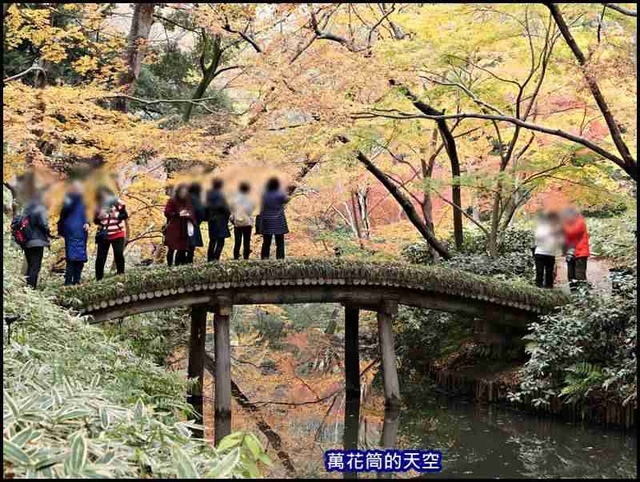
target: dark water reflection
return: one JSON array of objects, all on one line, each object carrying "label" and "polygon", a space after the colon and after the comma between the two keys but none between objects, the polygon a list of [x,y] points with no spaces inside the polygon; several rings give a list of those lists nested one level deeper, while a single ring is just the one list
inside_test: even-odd
[{"label": "dark water reflection", "polygon": [[[345,420],[343,440],[334,440],[336,447],[342,442],[345,449],[388,447],[411,449],[435,449],[443,452],[442,473],[424,475],[430,478],[636,478],[637,439],[633,434],[591,426],[572,424],[549,418],[542,418],[505,408],[443,399],[439,400],[424,400],[417,406],[406,408],[399,412],[386,411],[383,425],[372,430],[372,425],[357,402],[351,401],[345,404]],[[374,473],[358,474],[362,478],[377,477]],[[395,474],[400,478],[418,474]],[[354,474],[344,474],[344,478],[354,478]],[[318,473],[319,477],[330,475]],[[332,441],[330,435],[325,441]]]},{"label": "dark water reflection", "polygon": [[[548,418],[542,418],[504,408],[460,402],[434,401],[418,409],[409,410],[401,415],[400,431],[407,446],[426,447],[443,450],[443,471],[440,477],[542,477],[546,478],[571,477],[623,477],[636,478],[637,440],[633,434],[582,425],[570,424]],[[435,420],[426,426],[424,420]]]}]

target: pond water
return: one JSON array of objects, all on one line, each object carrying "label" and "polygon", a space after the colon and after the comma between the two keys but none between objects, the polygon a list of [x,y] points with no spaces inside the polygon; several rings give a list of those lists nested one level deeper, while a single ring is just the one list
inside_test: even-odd
[{"label": "pond water", "polygon": [[[307,427],[309,439],[316,437],[316,447],[302,456],[294,455],[293,460],[300,475],[325,478],[349,477],[353,474],[327,473],[322,464],[322,451],[334,448],[358,449],[393,447],[401,449],[441,450],[443,472],[421,475],[428,478],[636,478],[637,440],[633,432],[565,422],[547,417],[540,417],[507,408],[442,398],[420,401],[395,413],[387,411],[380,421],[380,414],[356,403],[343,404],[342,421],[322,429],[318,438],[318,424],[312,423],[305,427],[293,422],[297,427],[291,431],[304,438]],[[395,478],[420,477],[418,472],[392,474]],[[378,477],[375,472],[357,474],[359,478]],[[285,445],[296,444],[294,440],[283,440]]]},{"label": "pond water", "polygon": [[632,434],[585,425],[566,423],[556,419],[539,417],[501,407],[443,400],[431,400],[418,407],[403,411],[399,418],[398,438],[400,446],[437,449],[443,451],[443,470],[441,474],[429,474],[429,477],[488,477],[511,478],[516,477],[537,478],[594,477],[599,478],[636,477],[637,461],[637,438]]}]

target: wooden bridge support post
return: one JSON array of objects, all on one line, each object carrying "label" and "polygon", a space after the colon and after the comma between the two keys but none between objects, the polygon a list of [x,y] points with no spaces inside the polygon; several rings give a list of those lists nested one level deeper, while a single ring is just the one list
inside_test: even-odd
[{"label": "wooden bridge support post", "polygon": [[346,399],[360,398],[360,381],[359,344],[358,338],[359,336],[359,309],[351,305],[345,305],[345,359]]},{"label": "wooden bridge support post", "polygon": [[379,340],[382,364],[385,405],[387,407],[400,407],[400,396],[399,383],[397,370],[392,321],[397,313],[397,303],[385,303],[379,309],[377,313],[379,336]]},{"label": "wooden bridge support post", "polygon": [[217,446],[221,440],[231,432],[231,370],[230,337],[229,319],[231,314],[232,306],[219,306],[215,312],[214,323],[215,349],[215,386],[214,390],[215,394],[215,426],[214,442]]},{"label": "wooden bridge support post", "polygon": [[[397,446],[397,438],[399,426],[399,420],[400,410],[394,407],[385,409],[383,427],[381,437],[381,447],[387,449],[395,449]],[[394,478],[394,473],[386,472],[378,472],[378,478]]]},{"label": "wooden bridge support post", "polygon": [[[207,311],[206,307],[196,306],[191,307],[191,326],[188,359],[188,378],[193,379],[197,379],[197,383],[190,388],[188,396],[188,401],[194,408],[196,412],[196,423],[202,424],[203,404],[204,359],[205,355],[206,327]],[[202,430],[194,430],[193,435],[198,438],[202,438],[204,434]]]},{"label": "wooden bridge support post", "polygon": [[[347,396],[345,400],[344,423],[343,446],[345,451],[358,450],[359,433],[360,397],[354,398],[350,398]],[[357,472],[347,471],[343,473],[345,479],[353,479],[357,478]]]}]

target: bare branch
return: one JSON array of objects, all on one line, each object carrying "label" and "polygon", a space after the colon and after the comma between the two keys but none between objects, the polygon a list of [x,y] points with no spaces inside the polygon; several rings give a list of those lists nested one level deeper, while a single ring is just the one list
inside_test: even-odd
[{"label": "bare branch", "polygon": [[637,11],[625,8],[616,4],[610,3],[601,3],[605,6],[622,14],[633,17],[637,17]]}]

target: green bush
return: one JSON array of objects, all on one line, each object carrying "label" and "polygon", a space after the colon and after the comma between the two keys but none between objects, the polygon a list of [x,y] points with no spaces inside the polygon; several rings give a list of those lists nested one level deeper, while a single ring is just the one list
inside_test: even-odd
[{"label": "green bush", "polygon": [[590,238],[590,245],[592,256],[598,256],[605,257],[613,261],[618,265],[630,265],[635,266],[637,258],[637,239],[636,235],[637,229],[635,210],[631,215],[613,218],[597,219],[591,218],[587,219],[587,225]]},{"label": "green bush", "polygon": [[572,402],[583,399],[594,391],[600,391],[624,403],[636,403],[636,379],[637,361],[636,357],[637,329],[637,286],[636,273],[627,276],[616,292],[606,296],[583,292],[574,295],[573,302],[531,324],[527,348],[530,358],[522,370],[523,379],[519,392],[512,395],[514,399],[520,399],[524,395],[533,395],[535,405],[547,404],[552,396],[561,396]]},{"label": "green bush", "polygon": [[[5,477],[112,477],[117,478],[162,477],[256,477],[258,460],[267,461],[258,441],[251,435],[235,434],[217,450],[203,440],[192,437],[186,419],[192,415],[191,407],[185,402],[186,382],[179,374],[167,372],[148,358],[137,355],[129,342],[111,336],[53,303],[51,293],[27,288],[18,273],[21,258],[18,252],[8,246],[10,236],[5,236],[4,253],[4,316],[19,315],[20,319],[12,325],[11,339],[3,351],[3,472]],[[8,343],[8,331],[4,324],[4,339]]]}]

